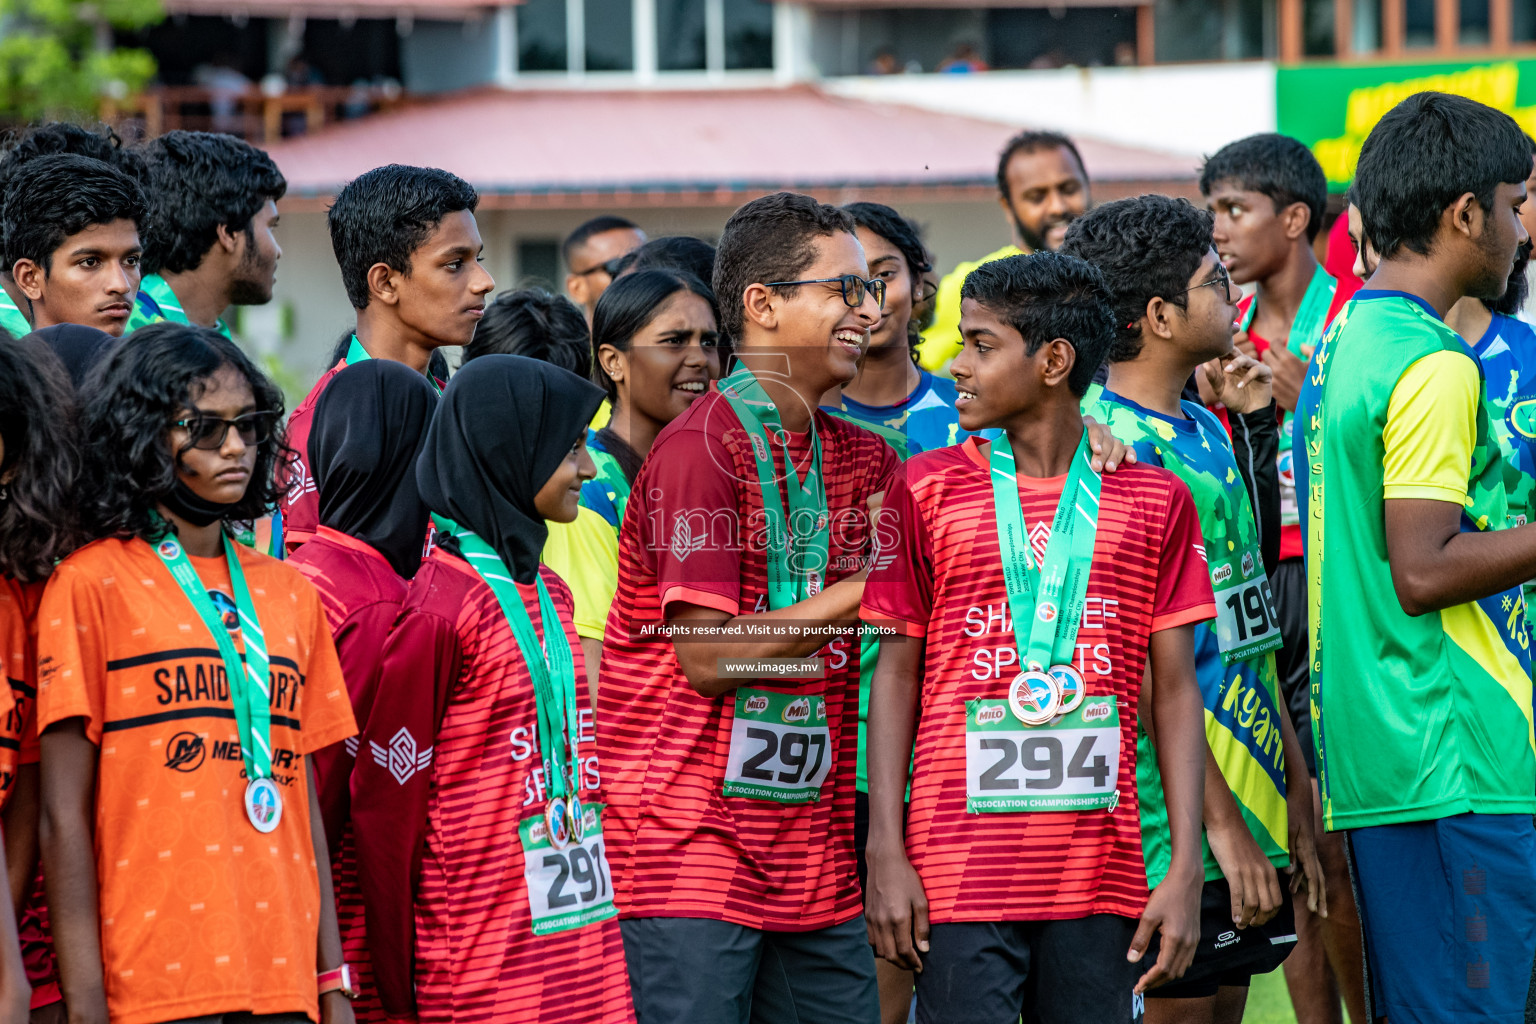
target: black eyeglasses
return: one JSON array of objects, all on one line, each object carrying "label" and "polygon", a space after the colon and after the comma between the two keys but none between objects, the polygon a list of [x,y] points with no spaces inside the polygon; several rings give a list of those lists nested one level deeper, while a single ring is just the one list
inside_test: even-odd
[{"label": "black eyeglasses", "polygon": [[773,288],[821,283],[840,283],[842,298],[845,304],[852,308],[857,308],[863,304],[866,292],[874,298],[878,306],[883,309],[886,292],[886,282],[879,279],[865,281],[856,275],[849,274],[833,278],[775,282],[767,283],[767,287]]},{"label": "black eyeglasses", "polygon": [[223,446],[230,428],[234,428],[247,446],[264,443],[270,438],[276,415],[269,411],[259,411],[241,415],[233,420],[202,414],[174,421],[173,426],[187,430],[191,447],[204,450],[217,450]]},{"label": "black eyeglasses", "polygon": [[1224,265],[1218,262],[1212,279],[1186,289],[1168,297],[1173,298],[1188,294],[1200,288],[1216,285],[1221,287],[1221,294],[1224,299],[1230,296],[1232,284],[1229,273]]},{"label": "black eyeglasses", "polygon": [[591,267],[582,271],[572,271],[573,275],[579,277],[587,276],[601,271],[606,273],[611,277],[616,278],[625,268],[631,260],[632,254],[624,254]]}]

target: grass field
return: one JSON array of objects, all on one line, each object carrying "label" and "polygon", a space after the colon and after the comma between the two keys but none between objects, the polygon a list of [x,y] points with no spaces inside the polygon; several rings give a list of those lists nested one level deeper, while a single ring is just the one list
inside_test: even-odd
[{"label": "grass field", "polygon": [[1278,969],[1270,974],[1254,977],[1243,1020],[1245,1024],[1295,1024],[1296,1020],[1284,981],[1283,971]]}]

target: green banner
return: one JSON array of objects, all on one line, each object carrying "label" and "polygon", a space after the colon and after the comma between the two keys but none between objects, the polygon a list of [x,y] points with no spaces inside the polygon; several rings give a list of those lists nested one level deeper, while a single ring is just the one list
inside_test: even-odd
[{"label": "green banner", "polygon": [[1352,179],[1363,142],[1381,117],[1404,98],[1421,91],[1440,91],[1466,96],[1511,114],[1527,132],[1536,133],[1536,60],[1505,60],[1478,64],[1465,62],[1287,67],[1277,70],[1277,130],[1308,144],[1320,162],[1334,191],[1342,191]]}]

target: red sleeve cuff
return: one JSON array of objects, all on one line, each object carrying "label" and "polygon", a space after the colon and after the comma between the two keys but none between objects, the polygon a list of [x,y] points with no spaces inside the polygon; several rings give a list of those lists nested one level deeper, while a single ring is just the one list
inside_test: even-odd
[{"label": "red sleeve cuff", "polygon": [[674,585],[662,591],[659,602],[664,614],[673,602],[683,602],[719,611],[733,617],[739,614],[739,604],[736,599],[708,591],[682,585]]},{"label": "red sleeve cuff", "polygon": [[1217,612],[1215,603],[1207,603],[1188,608],[1169,612],[1153,618],[1150,632],[1153,633],[1193,623],[1215,619]]},{"label": "red sleeve cuff", "polygon": [[861,608],[860,617],[865,624],[877,628],[893,630],[900,635],[919,638],[926,637],[927,624],[892,617],[887,614],[867,608]]}]

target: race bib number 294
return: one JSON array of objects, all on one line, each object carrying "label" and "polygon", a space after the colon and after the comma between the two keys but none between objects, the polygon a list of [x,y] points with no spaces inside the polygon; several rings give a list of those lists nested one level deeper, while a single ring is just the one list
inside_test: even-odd
[{"label": "race bib number 294", "polygon": [[1118,708],[1113,697],[1089,698],[1075,710],[1040,728],[1021,725],[1002,700],[967,701],[966,735],[967,812],[978,813],[1007,813],[1112,809],[1117,805],[1121,735]]},{"label": "race bib number 294", "polygon": [[787,694],[744,688],[737,690],[728,761],[723,788],[723,795],[797,804],[817,802],[831,766],[830,734],[824,696]]}]

